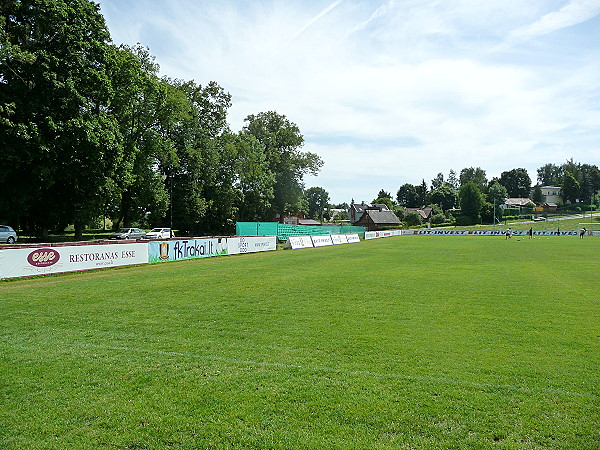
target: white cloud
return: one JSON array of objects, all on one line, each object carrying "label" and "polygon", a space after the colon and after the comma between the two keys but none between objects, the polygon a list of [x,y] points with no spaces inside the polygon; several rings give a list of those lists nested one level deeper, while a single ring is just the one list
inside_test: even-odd
[{"label": "white cloud", "polygon": [[587,21],[600,14],[600,2],[597,0],[572,0],[557,11],[552,12],[545,15],[535,22],[516,29],[510,32],[508,39],[510,41],[531,39],[540,36]]},{"label": "white cloud", "polygon": [[[372,200],[381,187],[394,193],[402,183],[429,182],[437,173],[472,166],[484,167],[490,177],[515,167],[525,167],[535,179],[535,169],[548,162],[560,163],[570,157],[593,164],[599,161],[600,70],[597,45],[583,46],[583,39],[565,40],[561,54],[543,45],[548,30],[565,29],[565,33],[586,32],[570,26],[598,14],[598,2],[572,1],[556,11],[556,0],[485,2],[478,0],[419,0],[366,2],[333,0],[310,3],[297,1],[217,2],[102,0],[102,6],[115,42],[143,42],[155,54],[164,74],[204,83],[214,79],[234,96],[229,118],[233,129],[241,129],[245,115],[273,109],[297,123],[306,138],[306,150],[320,154],[326,164],[319,177],[307,179],[307,184],[327,188],[333,201]],[[540,43],[534,49],[519,46],[517,41],[538,35]],[[514,38],[513,45],[497,52],[499,44],[508,33]]]}]

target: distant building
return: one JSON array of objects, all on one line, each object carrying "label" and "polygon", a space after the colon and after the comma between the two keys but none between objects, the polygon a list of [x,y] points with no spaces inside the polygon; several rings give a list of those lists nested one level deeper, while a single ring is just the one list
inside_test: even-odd
[{"label": "distant building", "polygon": [[400,226],[400,221],[396,215],[384,204],[363,204],[351,203],[348,215],[351,224],[357,226],[364,226],[370,231],[378,230],[389,227],[396,227]]},{"label": "distant building", "polygon": [[433,210],[431,207],[426,207],[422,208],[405,208],[405,212],[415,212],[421,216],[422,220],[426,222],[430,220],[431,216],[432,216]]},{"label": "distant building", "polygon": [[561,191],[561,187],[555,186],[542,186],[541,189],[543,197],[543,202],[547,204],[553,204],[555,205],[563,202]]},{"label": "distant building", "polygon": [[299,211],[296,215],[292,216],[288,216],[284,217],[283,224],[298,225],[306,225],[319,226],[323,224],[318,221],[309,218],[303,211]]}]

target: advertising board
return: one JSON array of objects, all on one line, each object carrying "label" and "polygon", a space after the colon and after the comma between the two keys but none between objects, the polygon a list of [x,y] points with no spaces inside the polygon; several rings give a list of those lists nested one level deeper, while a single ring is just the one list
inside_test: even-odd
[{"label": "advertising board", "polygon": [[312,248],[313,244],[310,236],[289,236],[285,246],[285,248],[297,249],[304,248]]},{"label": "advertising board", "polygon": [[342,234],[338,234],[336,235],[331,235],[331,238],[334,245],[345,244],[347,244],[348,243],[346,235]]},{"label": "advertising board", "polygon": [[229,255],[258,252],[267,251],[272,251],[276,250],[277,238],[276,236],[249,236],[247,237],[235,237],[227,238],[227,247]]},{"label": "advertising board", "polygon": [[144,242],[137,243],[77,245],[16,248],[0,250],[0,279],[5,278],[23,277],[56,273],[70,272],[148,263],[148,243]]},{"label": "advertising board", "polygon": [[151,241],[148,244],[148,263],[154,263],[203,258],[224,255],[228,255],[227,238],[201,238],[181,240]]},{"label": "advertising board", "polygon": [[360,239],[358,234],[349,234],[347,235],[346,235],[348,244],[349,243],[356,243],[360,242]]},{"label": "advertising board", "polygon": [[332,239],[330,235],[314,235],[312,236],[311,236],[314,247],[328,246],[333,245]]}]

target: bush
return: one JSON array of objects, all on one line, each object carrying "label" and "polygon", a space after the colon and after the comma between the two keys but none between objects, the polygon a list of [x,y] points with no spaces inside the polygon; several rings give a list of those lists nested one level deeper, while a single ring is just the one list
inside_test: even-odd
[{"label": "bush", "polygon": [[419,225],[422,223],[421,216],[419,213],[411,211],[410,211],[405,214],[404,219],[405,224],[410,227]]},{"label": "bush", "polygon": [[446,221],[446,217],[442,214],[436,214],[431,217],[431,223],[434,224],[441,224],[445,222]]},{"label": "bush", "polygon": [[472,218],[472,217],[464,215],[460,215],[456,217],[456,222],[454,223],[458,226],[470,226],[474,224],[478,222],[478,219],[477,222]]}]

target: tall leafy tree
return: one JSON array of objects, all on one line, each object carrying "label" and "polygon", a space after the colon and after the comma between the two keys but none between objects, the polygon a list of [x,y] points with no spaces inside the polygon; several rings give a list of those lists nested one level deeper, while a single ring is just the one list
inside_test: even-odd
[{"label": "tall leafy tree", "polygon": [[440,187],[444,184],[444,177],[443,173],[439,172],[436,176],[431,182],[431,191],[434,191]]},{"label": "tall leafy tree", "polygon": [[313,153],[299,151],[305,141],[297,125],[289,121],[285,116],[272,111],[255,114],[246,118],[243,132],[253,135],[263,147],[270,170],[275,177],[274,190],[274,195],[271,212],[273,217],[278,214],[282,219],[285,214],[296,212],[303,200],[303,179],[305,175],[310,174],[316,175],[323,163],[319,156]]},{"label": "tall leafy tree", "polygon": [[499,181],[499,183],[505,187],[510,198],[526,198],[529,196],[531,185],[531,180],[525,168],[517,168],[502,172]]},{"label": "tall leafy tree", "polygon": [[460,185],[467,184],[465,183],[471,182],[475,183],[479,188],[483,193],[487,186],[487,179],[485,170],[484,170],[479,167],[476,168],[472,167],[461,169],[460,176]]},{"label": "tall leafy tree", "polygon": [[329,195],[327,191],[321,187],[312,187],[305,190],[304,195],[306,201],[308,205],[308,214],[311,219],[321,220],[324,212],[328,205],[329,201]]},{"label": "tall leafy tree", "polygon": [[493,181],[489,186],[487,192],[487,196],[488,202],[494,204],[498,207],[503,204],[508,197],[508,193],[506,188],[497,181]]},{"label": "tall leafy tree", "polygon": [[167,172],[172,169],[174,221],[180,229],[196,233],[217,233],[231,231],[237,214],[240,197],[234,185],[238,178],[236,170],[237,155],[230,146],[225,145],[227,141],[225,137],[229,132],[227,121],[227,111],[231,104],[231,96],[214,81],[202,86],[192,81],[185,82],[169,80],[170,84],[186,98],[190,109],[189,115],[183,124],[175,124],[172,134],[178,161],[172,168],[166,167]]},{"label": "tall leafy tree", "polygon": [[579,197],[580,189],[580,185],[576,178],[568,171],[566,171],[563,177],[562,186],[562,195],[565,200],[571,203],[575,203]]},{"label": "tall leafy tree", "polygon": [[428,195],[429,193],[427,185],[424,179],[423,179],[421,184],[420,185],[416,187],[418,199],[418,204],[419,206],[423,206],[427,204]]},{"label": "tall leafy tree", "polygon": [[532,196],[531,198],[533,202],[537,204],[541,204],[544,200],[543,192],[542,191],[540,185],[536,185],[533,190]]},{"label": "tall leafy tree", "polygon": [[460,186],[460,182],[457,177],[456,172],[452,169],[450,169],[448,177],[447,182],[450,186],[456,190],[458,190]]},{"label": "tall leafy tree", "polygon": [[235,187],[239,193],[238,218],[243,221],[252,221],[267,218],[273,196],[274,174],[270,172],[262,146],[252,135],[245,133],[229,134],[225,139],[225,145],[233,147],[229,152],[235,155],[235,164],[237,176],[235,183]]},{"label": "tall leafy tree", "polygon": [[[112,67],[110,73],[115,94],[110,109],[113,115],[118,121],[123,140],[125,163],[118,179],[118,186],[122,195],[115,198],[110,207],[116,223],[126,226],[147,219],[155,223],[163,217],[169,207],[172,184],[173,168],[177,161],[172,133],[176,124],[185,122],[181,115],[189,114],[185,97],[177,92],[165,81],[158,78],[159,68],[147,48],[138,45],[134,47],[122,46],[114,50]],[[168,175],[167,184],[162,179]]]},{"label": "tall leafy tree", "polygon": [[562,181],[563,173],[563,168],[554,164],[549,163],[537,169],[537,179],[539,183],[543,186],[547,186],[558,185]]},{"label": "tall leafy tree", "polygon": [[443,210],[451,209],[455,207],[458,193],[449,183],[444,183],[430,193],[430,203],[441,206]]},{"label": "tall leafy tree", "polygon": [[459,200],[462,214],[471,218],[476,221],[479,217],[485,202],[484,196],[481,191],[478,185],[471,181],[461,186],[459,192]]},{"label": "tall leafy tree", "polygon": [[412,208],[419,206],[419,195],[417,190],[417,186],[415,186],[409,183],[405,183],[405,184],[401,186],[397,192],[397,201],[400,206]]},{"label": "tall leafy tree", "polygon": [[46,234],[49,227],[59,223],[74,223],[79,235],[84,224],[93,218],[114,191],[119,164],[123,161],[121,138],[115,117],[108,112],[112,90],[108,71],[111,51],[110,38],[98,5],[88,0],[6,0],[0,3],[1,30],[0,35],[0,145],[3,163],[0,169],[0,189],[5,200],[1,207],[8,211],[18,211],[19,215],[41,234]]},{"label": "tall leafy tree", "polygon": [[386,198],[390,199],[392,198],[391,194],[383,189],[381,189],[378,194],[378,198]]}]

